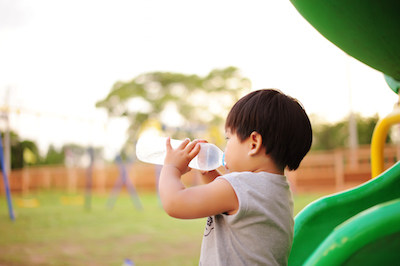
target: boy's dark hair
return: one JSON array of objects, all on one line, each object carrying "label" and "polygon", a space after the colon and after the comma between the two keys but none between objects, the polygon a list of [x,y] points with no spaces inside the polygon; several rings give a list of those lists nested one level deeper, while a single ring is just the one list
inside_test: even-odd
[{"label": "boy's dark hair", "polygon": [[252,92],[240,99],[231,109],[226,120],[225,128],[229,128],[232,132],[236,134],[241,141],[245,140],[255,131],[262,136],[263,145],[266,149],[266,154],[269,154],[277,166],[283,169],[287,166],[291,170],[296,170],[304,157],[310,149],[312,141],[312,130],[310,121],[300,102],[293,98],[284,94],[277,90],[273,89],[264,89]]}]

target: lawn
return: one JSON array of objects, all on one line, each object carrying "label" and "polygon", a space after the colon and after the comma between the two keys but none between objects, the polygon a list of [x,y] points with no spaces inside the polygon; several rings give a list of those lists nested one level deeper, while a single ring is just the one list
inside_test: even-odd
[{"label": "lawn", "polygon": [[[180,220],[169,217],[163,211],[156,195],[152,193],[143,193],[139,195],[142,210],[137,207],[127,193],[121,193],[112,206],[109,205],[110,195],[93,195],[91,199],[90,210],[84,207],[82,195],[69,195],[59,192],[40,191],[23,199],[36,199],[40,206],[35,207],[24,207],[16,204],[20,196],[14,194],[13,199],[16,217],[15,222],[9,219],[5,195],[0,196],[0,265],[93,265],[113,265],[120,266],[126,258],[131,259],[137,266],[148,265],[198,265],[198,260],[205,219],[189,220]],[[297,195],[295,199],[295,214],[306,205],[321,195]]]}]

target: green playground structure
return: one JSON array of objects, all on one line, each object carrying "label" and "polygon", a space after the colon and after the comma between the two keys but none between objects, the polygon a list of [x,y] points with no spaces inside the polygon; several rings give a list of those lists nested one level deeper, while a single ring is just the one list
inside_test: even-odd
[{"label": "green playground structure", "polygon": [[[386,137],[389,129],[393,124],[400,123],[400,108],[398,105],[394,110],[379,122],[376,127],[371,142],[371,165],[372,179],[368,182],[349,190],[321,198],[307,206],[295,217],[294,240],[289,260],[289,265],[400,265],[400,161],[384,172],[383,165],[383,150]],[[383,73],[388,86],[398,95],[400,86],[400,1],[386,0],[291,0],[292,4],[307,21],[326,38],[348,54],[362,62]]]},{"label": "green playground structure", "polygon": [[384,265],[400,265],[400,161],[379,176],[356,188],[322,198],[312,203],[302,210],[295,218],[295,229],[293,245],[289,260],[289,265],[378,265],[374,262],[380,261]]},{"label": "green playground structure", "polygon": [[360,61],[396,80],[400,82],[400,21],[399,17],[400,5],[400,1],[390,0],[291,0],[291,2],[301,15],[318,31],[326,38],[346,53]]}]

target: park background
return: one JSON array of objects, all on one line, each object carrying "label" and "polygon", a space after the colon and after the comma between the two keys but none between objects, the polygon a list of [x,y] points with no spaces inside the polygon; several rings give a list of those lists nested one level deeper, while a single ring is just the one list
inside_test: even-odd
[{"label": "park background", "polygon": [[[8,219],[3,185],[1,189],[1,243],[0,264],[17,265],[119,265],[127,257],[142,265],[177,265],[196,264],[204,221],[177,221],[164,215],[156,194],[157,168],[135,161],[134,146],[139,133],[144,131],[181,138],[186,136],[204,138],[224,149],[223,118],[236,99],[252,90],[269,87],[277,88],[301,101],[311,118],[314,131],[313,148],[297,172],[288,173],[297,204],[296,213],[307,203],[321,196],[355,186],[370,179],[369,146],[373,129],[378,119],[389,113],[398,97],[388,88],[382,74],[351,58],[324,38],[303,19],[288,1],[253,1],[249,3],[238,1],[203,1],[199,3],[183,1],[37,1],[21,1],[0,1],[0,78],[1,112],[0,128],[6,149],[10,150],[9,177],[16,215],[14,223]],[[398,157],[397,129],[393,129],[387,141],[386,160],[388,166]],[[198,178],[194,172],[184,178],[188,185],[197,185]],[[119,183],[126,176],[134,190]],[[91,190],[87,189],[88,176],[92,179]],[[127,176],[121,174],[125,166]]]}]

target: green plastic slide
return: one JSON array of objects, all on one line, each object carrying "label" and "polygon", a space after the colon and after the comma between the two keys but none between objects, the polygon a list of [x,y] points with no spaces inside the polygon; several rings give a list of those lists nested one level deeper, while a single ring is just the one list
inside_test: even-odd
[{"label": "green plastic slide", "polygon": [[400,1],[396,0],[294,0],[290,0],[299,13],[317,30],[326,38],[345,52],[351,56],[400,82]]},{"label": "green plastic slide", "polygon": [[[308,206],[295,217],[294,240],[289,260],[290,265],[400,265],[400,161],[391,168],[374,179],[356,188],[319,199]],[[400,0],[290,0],[299,13],[317,30],[330,41],[351,56],[383,73],[389,86],[395,93],[399,93],[400,85]]]},{"label": "green plastic slide", "polygon": [[324,197],[312,203],[305,208],[295,217],[294,240],[289,260],[289,265],[380,265],[400,265],[400,161],[392,167],[377,177],[355,188],[339,193]]}]

